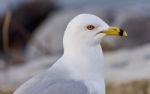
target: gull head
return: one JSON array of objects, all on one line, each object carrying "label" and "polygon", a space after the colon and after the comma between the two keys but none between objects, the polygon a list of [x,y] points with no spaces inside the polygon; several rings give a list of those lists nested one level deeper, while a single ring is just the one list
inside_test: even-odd
[{"label": "gull head", "polygon": [[94,15],[90,14],[81,14],[79,15],[78,15],[71,20],[68,25],[65,32],[63,41],[64,45],[64,46],[69,45],[78,46],[82,45],[83,46],[92,46],[99,45],[99,44],[104,36],[127,36],[127,33],[123,30],[117,27],[112,27],[110,26],[100,18]]}]

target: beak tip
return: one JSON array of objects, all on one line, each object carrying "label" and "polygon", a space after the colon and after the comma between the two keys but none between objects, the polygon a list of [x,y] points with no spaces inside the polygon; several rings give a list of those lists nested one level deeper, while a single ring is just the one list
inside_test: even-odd
[{"label": "beak tip", "polygon": [[128,35],[126,31],[124,31],[123,36],[127,37]]}]

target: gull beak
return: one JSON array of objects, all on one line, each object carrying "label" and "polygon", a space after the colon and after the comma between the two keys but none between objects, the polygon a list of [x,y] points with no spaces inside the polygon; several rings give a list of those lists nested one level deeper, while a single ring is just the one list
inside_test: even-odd
[{"label": "gull beak", "polygon": [[127,36],[127,32],[117,27],[109,27],[109,28],[103,31],[96,33],[98,34],[103,33],[109,36]]}]

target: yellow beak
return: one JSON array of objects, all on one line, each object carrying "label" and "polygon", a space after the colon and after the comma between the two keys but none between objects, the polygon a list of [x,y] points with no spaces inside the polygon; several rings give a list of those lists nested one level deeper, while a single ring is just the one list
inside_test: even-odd
[{"label": "yellow beak", "polygon": [[127,36],[127,32],[117,27],[109,27],[108,29],[98,33],[104,33],[109,36]]}]

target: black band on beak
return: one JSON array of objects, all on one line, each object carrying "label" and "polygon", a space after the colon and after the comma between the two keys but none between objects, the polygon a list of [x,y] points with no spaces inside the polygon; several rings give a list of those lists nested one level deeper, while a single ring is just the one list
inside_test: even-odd
[{"label": "black band on beak", "polygon": [[124,30],[120,29],[119,35],[122,36],[123,36]]}]

